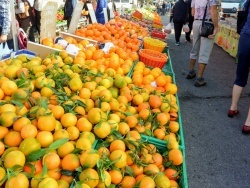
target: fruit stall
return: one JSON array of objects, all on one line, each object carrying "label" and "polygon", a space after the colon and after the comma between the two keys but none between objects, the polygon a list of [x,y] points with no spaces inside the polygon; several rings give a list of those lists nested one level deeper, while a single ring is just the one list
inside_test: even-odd
[{"label": "fruit stall", "polygon": [[188,188],[187,174],[185,156],[185,145],[180,105],[177,92],[178,90],[169,50],[166,42],[153,37],[147,27],[143,27],[140,23],[117,17],[104,24],[93,23],[81,28],[76,28],[74,34],[59,32],[58,36],[41,38],[41,44],[28,42],[28,50],[20,50],[4,56],[0,62],[0,154],[1,158],[0,175],[0,185],[8,188],[17,187],[48,188],[66,187],[75,188],[79,187],[92,188],[112,187],[117,188],[144,187]]},{"label": "fruit stall", "polygon": [[237,56],[238,47],[239,35],[236,30],[236,24],[237,20],[234,18],[228,18],[225,20],[220,20],[219,25],[219,30],[215,37],[215,43],[219,46],[221,47],[232,56],[235,57]]}]

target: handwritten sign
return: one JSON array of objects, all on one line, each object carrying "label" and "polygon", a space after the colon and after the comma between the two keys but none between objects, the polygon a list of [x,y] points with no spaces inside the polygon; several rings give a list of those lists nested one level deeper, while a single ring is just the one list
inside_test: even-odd
[{"label": "handwritten sign", "polygon": [[71,20],[68,31],[68,33],[73,34],[74,34],[78,24],[79,20],[81,16],[82,11],[84,4],[85,3],[79,2],[78,2],[75,7],[73,11],[72,17]]},{"label": "handwritten sign", "polygon": [[48,1],[44,6],[41,13],[41,35],[40,39],[41,41],[45,38],[52,38],[56,37],[56,23],[57,11],[58,5],[56,2]]},{"label": "handwritten sign", "polygon": [[90,18],[91,16],[92,23],[97,23],[96,16],[95,17],[95,12],[91,3],[87,3],[87,5],[89,12]]}]

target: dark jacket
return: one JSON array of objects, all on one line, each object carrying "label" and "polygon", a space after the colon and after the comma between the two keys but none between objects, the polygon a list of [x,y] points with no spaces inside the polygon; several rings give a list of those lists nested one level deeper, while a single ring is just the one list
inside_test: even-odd
[{"label": "dark jacket", "polygon": [[64,10],[64,20],[66,20],[72,16],[73,10],[74,8],[73,7],[72,0],[67,0],[65,1]]},{"label": "dark jacket", "polygon": [[188,14],[188,7],[186,3],[182,0],[178,0],[180,1],[177,1],[174,5],[172,9],[172,12],[173,22],[181,23],[185,23],[187,22]]},{"label": "dark jacket", "polygon": [[189,22],[193,22],[194,18],[192,15],[192,11],[191,4],[192,0],[186,0],[185,2],[187,5],[188,10],[188,14]]}]

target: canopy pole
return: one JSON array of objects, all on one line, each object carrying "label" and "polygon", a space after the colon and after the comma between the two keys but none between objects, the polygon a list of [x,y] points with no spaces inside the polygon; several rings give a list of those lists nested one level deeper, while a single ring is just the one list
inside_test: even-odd
[{"label": "canopy pole", "polygon": [[14,51],[16,51],[20,48],[18,48],[17,35],[16,19],[15,15],[14,0],[10,0],[10,4],[11,20],[12,34],[14,46]]}]

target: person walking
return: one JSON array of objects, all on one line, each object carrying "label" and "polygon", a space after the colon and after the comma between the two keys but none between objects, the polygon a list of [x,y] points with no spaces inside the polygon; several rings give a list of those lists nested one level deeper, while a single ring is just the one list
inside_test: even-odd
[{"label": "person walking", "polygon": [[[247,20],[241,31],[239,40],[238,49],[238,61],[236,73],[236,79],[235,79],[233,88],[232,93],[232,99],[230,108],[228,113],[228,117],[232,118],[239,113],[238,108],[238,104],[243,88],[246,86],[248,78],[249,73],[250,61],[249,62],[250,56],[250,5],[250,0],[245,0],[244,5],[243,3],[244,10],[248,10],[248,13]],[[245,134],[250,134],[250,109],[249,107],[248,115],[244,125],[242,128],[242,133]]]},{"label": "person walking", "polygon": [[191,40],[190,36],[192,31],[193,26],[194,16],[193,18],[191,11],[192,13],[191,8],[191,4],[192,0],[186,0],[185,3],[187,4],[188,10],[188,20],[189,32],[186,32],[185,34],[186,42],[191,42]]},{"label": "person walking", "polygon": [[18,13],[16,17],[17,17],[17,21],[19,22],[19,26],[23,29],[26,34],[27,34],[29,42],[30,41],[35,42],[35,38],[34,34],[36,26],[35,23],[35,17],[33,13],[32,8],[28,0],[23,0],[25,8],[25,9],[24,13]]},{"label": "person walking", "polygon": [[183,26],[186,23],[188,14],[188,10],[187,5],[184,1],[185,0],[178,0],[174,5],[172,9],[171,15],[170,18],[170,22],[171,22],[173,18],[174,27],[175,35],[176,44],[175,45],[179,46],[180,44],[180,39]]},{"label": "person walking", "polygon": [[[193,44],[192,49],[190,53],[190,60],[189,71],[186,78],[191,79],[196,77],[195,64],[197,60],[198,62],[198,76],[195,81],[195,87],[200,87],[206,85],[206,83],[203,77],[204,72],[207,64],[208,64],[211,53],[213,48],[214,42],[214,37],[218,30],[218,6],[220,5],[220,1],[218,0],[192,0],[191,6],[192,8],[192,15],[194,16],[193,29]],[[213,34],[208,36],[208,38],[202,37],[200,35],[200,28],[202,24],[202,21],[205,11],[206,6],[207,7],[206,20],[212,21],[212,22],[214,26],[214,30]]]}]

